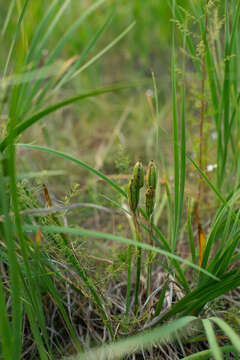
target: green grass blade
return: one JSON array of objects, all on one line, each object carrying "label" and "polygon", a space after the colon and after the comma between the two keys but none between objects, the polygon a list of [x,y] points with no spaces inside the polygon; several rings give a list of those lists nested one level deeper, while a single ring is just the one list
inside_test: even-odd
[{"label": "green grass blade", "polygon": [[[15,250],[13,238],[13,228],[9,214],[8,201],[6,195],[6,190],[3,181],[2,167],[1,169],[0,180],[0,203],[1,211],[4,215],[5,219],[2,230],[5,237],[5,243],[7,247],[8,255],[8,262],[10,277],[10,282],[11,288],[16,290],[16,295],[19,296],[20,295],[19,284],[18,270],[17,261],[15,254]],[[0,333],[1,345],[3,353],[6,359],[12,360],[11,359],[13,355],[14,341],[14,335],[10,325],[7,312],[6,301],[3,288],[2,277],[0,283],[0,308],[1,312],[0,323]],[[14,298],[15,298],[13,293],[13,307],[14,305]]]},{"label": "green grass blade", "polygon": [[[63,15],[65,11],[69,4],[70,4],[71,0],[65,0],[62,4],[62,5],[59,9],[54,17],[50,23],[46,28],[46,32],[40,41],[37,42],[37,50],[38,54],[40,54],[44,48],[50,36],[60,19]],[[50,9],[51,11],[51,8]]]},{"label": "green grass blade", "polygon": [[[186,149],[186,120],[185,99],[186,95],[185,86],[185,63],[186,59],[184,54],[183,60],[182,73],[183,73],[182,80],[181,105],[181,138],[180,153],[181,163],[180,174],[179,195],[179,200],[178,217],[179,227],[180,225],[180,220],[182,216],[183,207],[184,195],[185,186],[186,174],[186,155],[185,157]],[[186,43],[186,35],[185,35],[184,34],[183,46],[184,51],[185,53]],[[185,34],[187,24],[184,24],[184,29],[185,29],[184,33]]]},{"label": "green grass blade", "polygon": [[132,22],[127,28],[103,49],[95,56],[86,63],[72,75],[70,79],[72,79],[78,75],[84,70],[94,63],[108,51],[114,46],[123,38],[125,37],[128,32],[130,32],[135,25],[135,22]]},{"label": "green grass blade", "polygon": [[199,173],[210,187],[218,198],[223,204],[226,204],[226,200],[224,198],[220,193],[219,191],[209,179],[205,174],[199,167],[195,161],[186,153],[186,156],[192,164],[197,170]]},{"label": "green grass blade", "polygon": [[210,321],[207,319],[202,320],[206,335],[207,336],[210,347],[211,350],[213,355],[216,360],[223,360],[223,357],[220,349],[217,342],[215,334]]},{"label": "green grass blade", "polygon": [[95,169],[89,165],[84,162],[77,159],[65,153],[57,151],[53,149],[36,145],[22,144],[18,144],[15,146],[18,146],[30,149],[43,151],[49,153],[54,154],[52,155],[58,156],[71,161],[83,167],[96,175],[101,178],[109,184],[122,195],[126,198],[127,198],[127,194],[126,193],[123,189],[110,179],[101,172]]},{"label": "green grass blade", "polygon": [[191,212],[189,204],[188,203],[187,216],[187,220],[188,234],[190,247],[192,259],[192,262],[196,264],[196,251],[195,247],[194,238],[192,227]]},{"label": "green grass blade", "polygon": [[[102,3],[107,0],[99,0],[83,13],[74,23],[62,38],[53,50],[49,56],[48,61],[47,59],[46,65],[52,64],[66,43],[77,29],[91,13],[95,11]],[[32,102],[34,97],[38,92],[42,83],[42,80],[38,80],[34,85],[27,97],[26,94],[26,87],[22,95],[22,99],[27,98],[22,109],[22,113],[25,114],[28,110]],[[51,26],[48,30],[39,46],[38,45],[37,53],[35,56],[38,60],[40,57],[40,55],[44,47],[46,42],[50,36],[59,19],[62,14],[62,8],[61,8],[55,18],[55,22],[53,25],[51,22]],[[65,1],[62,7],[64,8],[68,5]]]},{"label": "green grass blade", "polygon": [[154,316],[157,317],[160,313],[162,311],[163,303],[165,298],[167,287],[168,289],[169,281],[169,277],[168,277],[165,282],[162,288],[159,298],[158,303],[157,303]]},{"label": "green grass blade", "polygon": [[91,350],[83,354],[66,359],[69,360],[94,360],[98,359],[105,360],[114,360],[118,358],[123,357],[131,353],[135,353],[136,351],[150,347],[157,342],[158,344],[163,342],[169,341],[169,338],[174,337],[175,333],[197,319],[194,317],[185,317],[174,321],[168,324],[150,331],[143,332],[139,335],[133,336],[127,339],[120,340],[120,341]]},{"label": "green grass blade", "polygon": [[215,317],[211,317],[213,318],[209,318],[213,321],[224,331],[229,338],[232,343],[237,351],[240,353],[240,337],[225,321],[220,318]]},{"label": "green grass blade", "polygon": [[[232,290],[236,288],[240,285],[239,272],[235,270],[221,276],[221,281],[214,281],[208,278],[208,281],[195,288],[192,292],[186,295],[180,300],[176,304],[175,303],[167,314],[163,316],[162,321],[170,318],[170,317],[180,313],[183,315],[195,314],[199,314],[200,312],[207,303]],[[206,286],[209,289],[206,293]]]},{"label": "green grass blade", "polygon": [[24,3],[19,19],[17,24],[16,29],[13,35],[13,37],[8,54],[5,64],[4,70],[3,73],[3,78],[5,77],[8,71],[9,64],[13,53],[14,48],[21,31],[21,27],[27,8],[29,1],[30,0],[26,0]]},{"label": "green grass blade", "polygon": [[11,0],[11,2],[8,8],[8,11],[3,25],[1,34],[2,36],[3,37],[6,31],[11,17],[13,12],[16,1],[17,0]]},{"label": "green grass blade", "polygon": [[[24,121],[16,126],[12,131],[14,133],[10,134],[15,138],[38,121],[44,117],[54,112],[59,109],[69,105],[80,100],[82,100],[91,97],[100,95],[106,93],[120,90],[125,89],[131,87],[128,85],[117,85],[119,86],[107,87],[83,93],[76,96],[72,97],[48,107],[41,111],[35,114],[28,118]],[[7,146],[9,141],[10,135],[8,135],[1,141],[0,146],[0,151],[3,151]]]},{"label": "green grass blade", "polygon": [[[179,178],[180,174],[179,165],[179,155],[178,132],[178,114],[177,105],[176,74],[176,66],[175,43],[174,26],[173,24],[172,37],[172,53],[171,66],[172,88],[172,95],[173,117],[173,137],[174,159],[174,229],[172,243],[172,251],[175,251],[177,240],[179,228],[179,218],[178,214],[179,210]],[[173,18],[175,18],[175,0],[173,0]]]},{"label": "green grass blade", "polygon": [[63,48],[66,43],[70,40],[73,35],[73,34],[77,29],[84,21],[87,17],[93,13],[99,6],[103,4],[106,0],[98,0],[81,15],[74,23],[62,38],[59,42],[56,47],[52,52],[49,57],[48,63],[53,62],[57,56]]},{"label": "green grass blade", "polygon": [[[50,18],[53,16],[57,6],[59,2],[59,0],[54,0],[49,7],[46,12],[44,16],[41,21],[37,27],[32,39],[29,50],[27,56],[26,60],[26,64],[28,64],[34,57],[34,52],[37,46],[39,45],[42,34],[43,36],[44,31],[47,27],[47,24]],[[39,51],[36,55],[35,53],[35,58],[38,58],[39,56]]]},{"label": "green grass blade", "polygon": [[[50,226],[30,225],[25,224],[23,227],[25,231],[37,231],[40,229],[44,232],[64,234],[64,233],[68,234],[77,235],[85,235],[90,237],[94,237],[100,239],[105,239],[114,241],[141,248],[146,250],[155,252],[176,260],[193,268],[199,270],[199,267],[189,261],[171,253],[157,248],[144,243],[140,243],[136,241],[130,239],[101,232],[83,229],[81,228],[75,228],[56,226]],[[216,281],[219,279],[204,269],[200,268],[200,271],[204,273]]]},{"label": "green grass blade", "polygon": [[[182,359],[186,360],[203,360],[210,359],[213,355],[212,350],[204,350],[191,355],[187,356]],[[233,346],[224,346],[220,348],[222,353],[229,353],[235,350]]]},{"label": "green grass blade", "polygon": [[[52,94],[54,93],[63,86],[80,66],[83,62],[91,50],[93,49],[100,37],[112,21],[115,11],[115,4],[114,7],[113,11],[111,11],[109,15],[103,24],[90,41],[89,43],[78,58],[68,70],[61,78],[59,82],[58,83],[54,77],[41,92],[41,93],[37,99],[36,103],[39,104],[41,103],[47,93],[49,93],[50,89],[54,87],[53,91],[52,89]],[[56,85],[55,87],[53,86]]]}]

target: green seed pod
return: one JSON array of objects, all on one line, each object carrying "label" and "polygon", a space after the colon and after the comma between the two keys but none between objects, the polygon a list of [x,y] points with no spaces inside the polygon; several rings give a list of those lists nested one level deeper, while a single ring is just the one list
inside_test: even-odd
[{"label": "green seed pod", "polygon": [[154,208],[154,200],[155,192],[152,186],[149,186],[146,191],[146,213],[148,217],[148,219],[149,219],[153,212]]},{"label": "green seed pod", "polygon": [[151,160],[148,165],[146,177],[146,180],[147,186],[152,186],[155,192],[156,189],[157,181],[157,168],[153,160]]},{"label": "green seed pod", "polygon": [[130,209],[134,212],[136,211],[138,205],[139,199],[139,189],[136,185],[133,178],[131,178],[128,185],[128,200]]},{"label": "green seed pod", "polygon": [[133,169],[133,179],[135,183],[139,190],[144,184],[144,169],[141,162],[138,161],[135,165]]}]

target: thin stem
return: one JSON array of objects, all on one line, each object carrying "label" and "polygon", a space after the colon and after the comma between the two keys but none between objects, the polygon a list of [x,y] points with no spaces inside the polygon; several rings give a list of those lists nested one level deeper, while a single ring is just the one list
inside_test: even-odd
[{"label": "thin stem", "polygon": [[128,272],[127,285],[126,302],[126,316],[128,319],[129,314],[130,304],[131,286],[131,278],[132,260],[132,247],[131,244],[128,248]]},{"label": "thin stem", "polygon": [[[152,290],[151,278],[152,276],[152,266],[153,254],[151,250],[148,255],[148,265],[147,272],[147,296],[149,296],[151,294]],[[149,245],[153,246],[152,231],[153,233],[153,216],[151,216],[149,220],[148,226],[149,230],[148,237],[148,241]],[[150,301],[150,307],[152,303],[152,301]]]},{"label": "thin stem", "polygon": [[[203,160],[204,140],[204,128],[205,112],[206,108],[205,95],[205,91],[206,71],[206,57],[204,53],[203,56],[201,69],[202,73],[201,92],[201,106],[200,119],[199,136],[200,140],[199,151],[199,167],[203,172]],[[201,199],[202,179],[202,177],[199,178],[197,203],[199,203]],[[205,30],[207,33],[207,24],[208,20],[207,13],[206,11],[205,18]],[[207,0],[206,5],[208,4],[208,0]]]},{"label": "thin stem", "polygon": [[[136,316],[138,309],[139,297],[140,283],[141,267],[142,249],[139,247],[137,247],[136,260],[136,278],[135,291],[134,308],[134,312]],[[141,234],[140,227],[137,216],[137,213],[133,213],[133,220],[136,234],[136,238],[138,242],[141,242]]]}]

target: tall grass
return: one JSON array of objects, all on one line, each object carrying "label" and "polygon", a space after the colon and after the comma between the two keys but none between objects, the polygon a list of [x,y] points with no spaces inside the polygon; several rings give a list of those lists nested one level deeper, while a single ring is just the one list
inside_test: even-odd
[{"label": "tall grass", "polygon": [[[240,1],[226,1],[222,4],[205,0],[189,1],[189,6],[184,8],[175,1],[168,1],[172,16],[172,45],[171,68],[172,90],[172,138],[174,185],[172,186],[167,176],[163,178],[168,208],[162,204],[161,192],[153,214],[160,214],[162,207],[168,211],[168,224],[162,229],[155,217],[149,226],[149,215],[139,203],[138,209],[137,232],[142,234],[142,241],[131,240],[127,235],[114,235],[105,232],[68,225],[60,205],[53,213],[42,216],[36,212],[31,216],[25,210],[30,204],[37,212],[38,206],[30,190],[19,187],[17,167],[20,148],[40,152],[49,159],[61,158],[65,165],[69,162],[91,173],[113,189],[116,195],[112,200],[129,217],[131,213],[128,207],[129,196],[124,187],[92,166],[66,152],[39,145],[17,143],[18,138],[38,122],[50,121],[51,114],[64,107],[78,102],[132,86],[131,84],[118,84],[82,92],[60,101],[55,99],[64,86],[90,67],[132,30],[134,22],[126,28],[102,50],[89,57],[103,33],[112,25],[117,8],[109,1],[99,0],[86,9],[66,31],[59,42],[51,49],[44,66],[41,65],[43,51],[71,2],[55,0],[51,3],[30,37],[27,29],[30,1],[10,2],[1,36],[6,34],[16,12],[18,18],[2,70],[2,90],[4,94],[0,112],[7,120],[3,127],[0,145],[1,156],[0,197],[1,274],[0,283],[0,353],[2,358],[8,360],[24,358],[26,350],[25,333],[32,339],[33,349],[28,358],[52,359],[62,357],[68,353],[62,349],[56,329],[49,329],[52,307],[58,314],[62,332],[71,342],[71,352],[78,353],[70,359],[131,359],[134,353],[142,353],[152,359],[154,346],[158,344],[159,357],[165,355],[169,343],[178,351],[178,358],[193,359],[208,358],[223,359],[225,354],[236,357],[240,352],[240,340],[232,320],[232,328],[227,321],[228,312],[221,318],[214,305],[218,298],[235,291],[239,297],[239,218],[238,203],[240,198],[238,157],[239,149],[239,113],[238,109],[239,93],[237,80]],[[75,246],[83,240],[87,242],[95,241],[103,244],[103,240],[128,247],[127,274],[123,279],[126,290],[121,293],[120,299],[125,296],[121,313],[113,311],[114,300],[96,282]],[[75,31],[100,7],[106,14],[105,19],[86,45],[80,56],[64,62],[56,62],[59,54],[69,42]],[[194,113],[200,125],[200,140],[197,153],[188,154],[188,111],[188,69],[192,65],[199,83],[200,111]],[[206,173],[208,158],[202,159],[210,136],[205,129],[206,122],[210,123],[217,135],[214,155],[217,169],[215,180]],[[87,342],[72,317],[76,307],[81,309],[81,315],[92,311],[97,320],[85,319],[94,336]],[[185,188],[189,181],[187,171],[190,163],[202,184],[194,195],[195,205],[186,197]],[[163,273],[163,282],[159,289],[154,288],[152,269],[145,265],[143,253],[148,252],[154,260],[152,266]],[[216,207],[207,233],[202,225],[206,218],[203,205],[206,197],[211,198]],[[202,334],[208,343],[203,350],[196,345],[194,354],[188,354],[185,345],[193,341],[195,332]],[[180,72],[175,34],[182,36],[183,58]],[[181,236],[189,236],[188,258],[181,251]],[[136,248],[137,273],[132,273],[132,250]],[[137,19],[143,12],[138,2],[134,2],[134,9]],[[198,225],[198,245],[194,239],[193,221]],[[100,339],[108,344],[92,349],[88,349]],[[62,283],[70,289],[65,299],[62,298]],[[220,15],[224,20],[224,29],[220,27]],[[145,286],[141,274],[151,285]],[[75,298],[72,310],[70,293]],[[157,103],[157,87],[155,83],[155,100]],[[161,185],[158,181],[156,192],[160,191]],[[156,117],[160,113],[156,104]],[[166,171],[173,171],[170,164]],[[170,297],[170,306],[165,304]],[[239,319],[234,319],[239,328]],[[131,338],[123,338],[130,333]]]}]

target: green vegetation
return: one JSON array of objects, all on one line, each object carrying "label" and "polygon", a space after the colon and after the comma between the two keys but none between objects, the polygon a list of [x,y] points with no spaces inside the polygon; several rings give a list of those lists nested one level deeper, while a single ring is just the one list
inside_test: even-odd
[{"label": "green vegetation", "polygon": [[0,5],[0,15],[2,48],[0,59],[1,82],[0,103],[1,128],[0,155],[0,358],[4,360],[37,359],[115,359],[238,359],[240,352],[240,319],[239,312],[240,282],[239,262],[240,218],[239,204],[240,198],[240,142],[239,81],[240,49],[240,0],[131,1],[91,0],[82,1],[60,0],[46,1],[10,0]]}]

